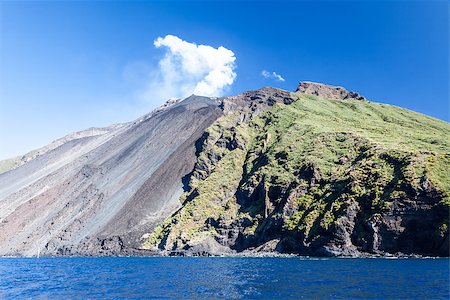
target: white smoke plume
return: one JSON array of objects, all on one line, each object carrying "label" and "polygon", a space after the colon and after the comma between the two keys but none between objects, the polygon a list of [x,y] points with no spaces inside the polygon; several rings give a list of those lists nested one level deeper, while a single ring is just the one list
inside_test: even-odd
[{"label": "white smoke plume", "polygon": [[154,46],[165,50],[165,56],[159,61],[157,70],[151,74],[150,82],[145,92],[145,98],[151,101],[159,101],[166,100],[170,98],[178,98],[182,99],[192,94],[207,96],[222,96],[228,87],[232,85],[236,77],[235,68],[236,57],[232,51],[222,46],[217,48],[207,45],[199,45],[185,41],[176,36],[170,35],[163,37],[158,37],[154,42]]}]

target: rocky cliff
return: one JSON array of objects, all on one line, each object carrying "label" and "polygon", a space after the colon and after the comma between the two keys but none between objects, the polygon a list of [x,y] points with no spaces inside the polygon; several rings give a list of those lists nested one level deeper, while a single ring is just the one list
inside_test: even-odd
[{"label": "rocky cliff", "polygon": [[128,255],[179,254],[183,255],[285,253],[326,256],[405,255],[449,256],[448,232],[450,197],[450,124],[397,107],[367,101],[365,97],[338,87],[303,81],[294,93],[273,88],[266,88],[220,99],[192,96],[182,101],[173,101],[133,122],[72,134],[30,154],[11,170],[0,175],[0,255]]},{"label": "rocky cliff", "polygon": [[198,144],[197,161],[191,174],[186,179],[185,191],[181,198],[182,207],[155,230],[145,235],[143,246],[149,249],[161,249],[177,254],[202,255],[206,254],[274,252],[324,256],[415,255],[449,256],[448,228],[449,216],[450,124],[396,107],[370,102],[360,95],[342,88],[312,83],[301,83],[295,93],[269,88],[223,99],[224,116],[220,118],[207,129]]}]

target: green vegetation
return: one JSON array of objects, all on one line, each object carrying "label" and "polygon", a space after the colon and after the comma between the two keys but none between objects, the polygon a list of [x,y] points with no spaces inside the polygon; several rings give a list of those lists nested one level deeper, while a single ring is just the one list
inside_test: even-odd
[{"label": "green vegetation", "polygon": [[12,169],[20,162],[21,156],[18,156],[13,158],[2,160],[0,162],[0,174],[10,170]]},{"label": "green vegetation", "polygon": [[0,161],[0,174],[8,171],[15,168],[21,164],[22,159],[27,158],[25,159],[29,159],[38,153],[39,149],[37,149],[29,152],[24,155],[22,155]]},{"label": "green vegetation", "polygon": [[[166,248],[177,248],[189,241],[200,240],[214,233],[214,228],[204,226],[207,218],[230,220],[236,217],[237,207],[234,193],[237,188],[242,175],[242,166],[244,162],[246,150],[240,147],[231,150],[226,147],[231,143],[248,144],[250,138],[248,124],[244,123],[234,129],[238,115],[232,115],[221,118],[207,130],[208,137],[204,144],[204,151],[199,155],[195,174],[191,178],[190,191],[182,194],[183,208],[157,228],[145,243],[145,247],[157,247],[165,237]],[[216,158],[220,158],[216,163],[210,160],[212,152]]]},{"label": "green vegetation", "polygon": [[[309,243],[331,228],[350,206],[360,207],[366,220],[375,219],[390,209],[394,201],[407,198],[412,200],[432,189],[440,200],[435,205],[450,206],[450,125],[445,122],[398,107],[366,101],[351,100],[334,101],[303,94],[293,94],[297,101],[289,105],[277,104],[271,109],[251,118],[250,122],[239,122],[239,114],[223,117],[210,127],[190,183],[191,190],[183,195],[183,207],[154,231],[145,243],[145,247],[180,248],[189,242],[194,243],[210,235],[218,235],[216,228],[247,220],[242,231],[245,238],[257,235],[266,223],[264,219],[282,218],[282,228],[286,235],[295,234]],[[448,232],[448,217],[439,226],[440,236]],[[219,225],[209,226],[207,219],[214,219]]]}]

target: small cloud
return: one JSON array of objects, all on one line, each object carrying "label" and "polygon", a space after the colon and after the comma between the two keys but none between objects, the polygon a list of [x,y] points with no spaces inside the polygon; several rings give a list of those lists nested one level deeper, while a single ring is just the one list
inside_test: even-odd
[{"label": "small cloud", "polygon": [[281,75],[276,73],[277,72],[270,72],[266,70],[263,70],[261,73],[261,74],[263,77],[273,79],[279,81],[284,82],[285,80]]},{"label": "small cloud", "polygon": [[158,102],[164,101],[171,98],[179,98],[183,99],[192,94],[207,96],[222,96],[228,87],[232,85],[236,77],[235,68],[236,57],[232,51],[222,46],[217,48],[207,45],[199,45],[185,41],[174,35],[167,35],[164,37],[158,37],[154,42],[154,47],[163,49],[165,53],[164,57],[158,62],[158,67],[155,71],[151,72],[148,84],[142,96],[146,100]]},{"label": "small cloud", "polygon": [[266,78],[270,78],[271,75],[269,71],[265,70],[264,69],[261,73],[262,76]]}]

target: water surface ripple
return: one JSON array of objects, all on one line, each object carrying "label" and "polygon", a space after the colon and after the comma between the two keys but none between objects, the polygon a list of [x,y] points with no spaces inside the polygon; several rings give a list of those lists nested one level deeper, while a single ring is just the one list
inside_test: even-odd
[{"label": "water surface ripple", "polygon": [[291,258],[211,258],[151,257],[144,258],[0,258],[0,298],[50,298],[85,299],[89,298],[102,299],[132,298],[183,299],[213,298],[288,299],[421,299],[449,299],[449,259],[313,259]]}]

